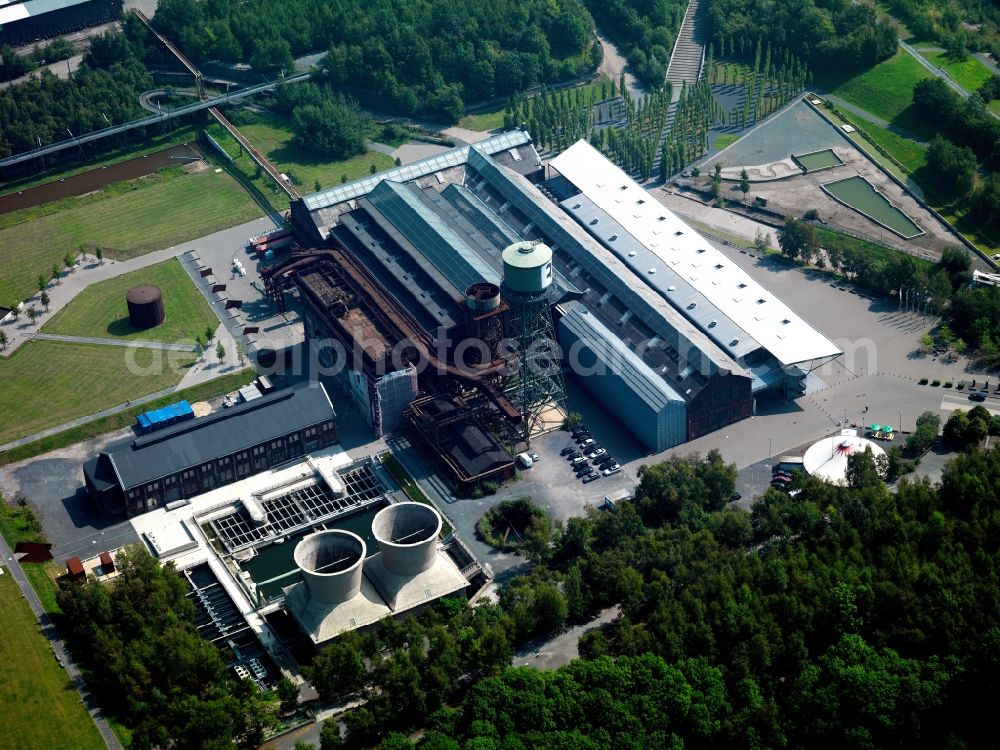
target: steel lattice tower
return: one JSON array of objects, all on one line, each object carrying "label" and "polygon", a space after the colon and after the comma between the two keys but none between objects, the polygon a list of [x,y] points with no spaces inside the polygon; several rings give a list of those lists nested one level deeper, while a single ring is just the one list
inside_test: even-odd
[{"label": "steel lattice tower", "polygon": [[517,441],[528,443],[532,435],[559,424],[566,413],[566,392],[562,372],[562,358],[556,339],[551,310],[552,251],[542,243],[522,242],[509,247],[503,252],[504,270],[503,297],[509,308],[505,328],[509,366],[503,380],[503,390],[506,396],[525,417],[516,433]]}]

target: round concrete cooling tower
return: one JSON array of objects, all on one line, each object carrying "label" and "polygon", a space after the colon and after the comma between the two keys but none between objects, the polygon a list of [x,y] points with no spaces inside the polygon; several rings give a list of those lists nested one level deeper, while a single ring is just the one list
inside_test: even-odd
[{"label": "round concrete cooling tower", "polygon": [[362,580],[362,565],[366,555],[366,543],[357,535],[345,530],[325,530],[305,536],[296,546],[293,557],[308,587],[311,598],[332,604],[337,604],[349,600],[359,592]]},{"label": "round concrete cooling tower", "polygon": [[372,531],[380,547],[382,561],[386,569],[398,575],[415,575],[428,569],[434,564],[437,539],[443,523],[439,514],[430,506],[413,502],[406,502],[390,505],[379,512],[372,521]]},{"label": "round concrete cooling tower", "polygon": [[161,291],[159,287],[154,285],[144,285],[131,288],[127,291],[126,300],[129,313],[129,320],[132,328],[145,329],[161,324],[165,318],[164,305]]}]

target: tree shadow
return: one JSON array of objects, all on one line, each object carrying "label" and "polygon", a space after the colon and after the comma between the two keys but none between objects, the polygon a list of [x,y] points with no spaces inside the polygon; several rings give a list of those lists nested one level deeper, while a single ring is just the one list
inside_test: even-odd
[{"label": "tree shadow", "polygon": [[128,317],[116,319],[107,325],[106,329],[106,333],[114,337],[122,337],[137,333],[143,330],[132,326]]}]

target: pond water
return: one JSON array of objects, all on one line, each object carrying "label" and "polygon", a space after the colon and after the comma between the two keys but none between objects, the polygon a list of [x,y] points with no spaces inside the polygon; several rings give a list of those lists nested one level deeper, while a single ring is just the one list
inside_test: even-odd
[{"label": "pond water", "polygon": [[843,162],[832,149],[827,149],[800,155],[793,155],[793,159],[797,162],[808,172],[817,171],[843,165]]},{"label": "pond water", "polygon": [[[269,599],[281,594],[281,589],[303,580],[293,559],[294,547],[307,535],[313,533],[313,529],[307,529],[286,538],[285,542],[264,547],[248,562],[240,563],[241,568],[250,573],[251,577],[265,597]],[[371,531],[372,519],[385,505],[374,505],[356,513],[326,521],[324,525],[329,529],[341,529],[353,532],[362,538],[367,546],[367,557],[379,552],[377,543]]]},{"label": "pond water", "polygon": [[858,175],[846,179],[824,184],[823,189],[840,202],[870,218],[886,228],[907,239],[917,236],[923,233],[917,224],[879,192],[866,180]]},{"label": "pond water", "polygon": [[142,177],[169,165],[190,163],[193,158],[204,158],[193,142],[167,148],[147,155],[92,170],[0,197],[0,213],[6,213],[69,197],[75,197],[95,191],[110,183]]}]

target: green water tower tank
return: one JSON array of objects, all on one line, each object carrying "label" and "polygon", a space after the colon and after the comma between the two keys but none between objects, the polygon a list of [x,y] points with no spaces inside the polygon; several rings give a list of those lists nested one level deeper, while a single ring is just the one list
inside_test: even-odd
[{"label": "green water tower tank", "polygon": [[553,254],[551,248],[540,242],[525,241],[510,245],[502,252],[504,280],[504,284],[509,291],[520,294],[532,295],[542,293],[551,285],[553,276],[552,263]]}]

